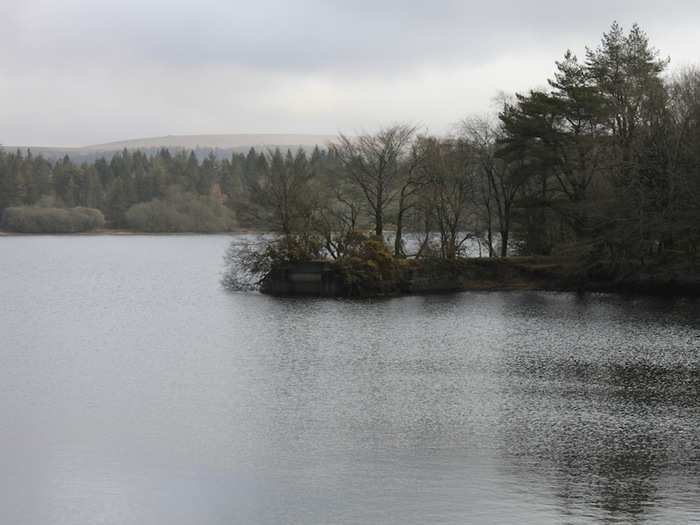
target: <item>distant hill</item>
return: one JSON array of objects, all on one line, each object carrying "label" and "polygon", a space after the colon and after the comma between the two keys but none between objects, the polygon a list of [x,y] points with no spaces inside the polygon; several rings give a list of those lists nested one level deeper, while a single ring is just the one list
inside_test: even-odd
[{"label": "distant hill", "polygon": [[[91,161],[103,156],[109,158],[115,153],[124,149],[145,151],[147,153],[154,153],[164,147],[172,151],[183,150],[195,150],[199,156],[213,152],[220,158],[229,156],[233,153],[245,153],[252,147],[262,151],[278,147],[282,150],[303,148],[309,150],[315,146],[324,147],[337,137],[333,135],[311,134],[223,134],[221,135],[171,135],[160,137],[134,139],[80,147],[30,147],[32,153],[51,159],[61,158],[67,155],[76,162]],[[19,149],[26,152],[27,146],[3,146],[3,150],[12,151]]]},{"label": "distant hill", "polygon": [[301,146],[312,147],[316,145],[322,146],[336,137],[332,135],[272,134],[226,134],[224,135],[171,135],[160,137],[135,139],[89,146],[79,149],[88,150],[111,151],[125,149],[140,149],[167,147],[189,149],[217,148],[266,147],[285,146],[283,147]]}]

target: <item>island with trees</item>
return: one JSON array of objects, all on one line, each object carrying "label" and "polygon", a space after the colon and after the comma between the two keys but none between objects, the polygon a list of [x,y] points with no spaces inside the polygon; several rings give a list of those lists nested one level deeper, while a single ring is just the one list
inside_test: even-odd
[{"label": "island with trees", "polygon": [[484,287],[623,290],[698,294],[700,286],[700,70],[691,67],[673,73],[637,25],[626,31],[615,22],[596,47],[587,48],[583,59],[568,50],[557,63],[547,87],[502,98],[497,116],[463,119],[450,136],[433,136],[410,124],[393,124],[375,132],[339,136],[334,142],[312,150],[251,152],[220,159],[213,154],[201,159],[192,152],[162,150],[153,155],[125,150],[108,159],[77,165],[68,158],[53,163],[30,153],[0,153],[0,208],[3,229],[21,232],[73,232],[105,227],[148,232],[214,232],[248,230],[268,233],[262,243],[237,244],[228,254],[232,270],[224,280],[231,287],[241,286],[243,273],[272,293],[295,292],[289,277],[309,263],[317,270],[297,272],[300,282],[324,279],[335,295],[371,295]]}]

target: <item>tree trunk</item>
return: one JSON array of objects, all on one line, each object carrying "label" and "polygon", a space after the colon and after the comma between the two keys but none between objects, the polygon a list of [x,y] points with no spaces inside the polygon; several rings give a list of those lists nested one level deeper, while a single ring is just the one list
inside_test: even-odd
[{"label": "tree trunk", "polygon": [[394,242],[394,256],[398,258],[403,256],[402,230],[403,216],[403,211],[399,211],[397,218],[396,230],[396,234]]},{"label": "tree trunk", "polygon": [[508,229],[507,229],[500,231],[501,235],[501,245],[500,256],[503,257],[507,257],[508,251],[508,247],[509,233]]},{"label": "tree trunk", "polygon": [[406,210],[405,203],[406,200],[405,193],[407,186],[404,186],[401,191],[399,198],[397,219],[396,226],[396,233],[394,243],[394,257],[404,257],[402,238],[403,218]]},{"label": "tree trunk", "polygon": [[426,214],[424,225],[424,232],[425,236],[415,257],[420,258],[428,244],[430,239],[430,229],[429,220]]},{"label": "tree trunk", "polygon": [[489,258],[494,258],[493,239],[493,233],[492,220],[491,211],[489,207],[488,214],[488,228],[487,233]]},{"label": "tree trunk", "polygon": [[383,195],[384,191],[383,182],[380,176],[377,182],[376,195],[375,220],[375,233],[377,237],[383,238]]}]

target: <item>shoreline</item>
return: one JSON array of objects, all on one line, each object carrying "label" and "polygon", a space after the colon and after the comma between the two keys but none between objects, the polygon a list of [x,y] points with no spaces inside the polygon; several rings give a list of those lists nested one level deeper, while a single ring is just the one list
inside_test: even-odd
[{"label": "shoreline", "polygon": [[[279,275],[270,280],[273,286],[262,287],[261,293],[272,296],[311,296],[367,298],[458,293],[471,291],[494,292],[538,291],[580,293],[602,293],[635,296],[675,297],[700,298],[700,268],[664,266],[636,270],[623,275],[587,275],[573,259],[551,256],[512,256],[507,258],[466,258],[440,264],[436,267],[427,268],[436,261],[426,260],[414,267],[409,277],[405,277],[380,291],[363,288],[366,283],[358,283],[360,289],[350,292],[344,289],[341,283],[330,295],[308,290],[296,290]],[[170,237],[260,234],[263,232],[247,229],[217,232],[146,232],[121,229],[105,228],[86,232],[60,233],[24,233],[0,230],[0,238],[56,236],[97,237]]]}]

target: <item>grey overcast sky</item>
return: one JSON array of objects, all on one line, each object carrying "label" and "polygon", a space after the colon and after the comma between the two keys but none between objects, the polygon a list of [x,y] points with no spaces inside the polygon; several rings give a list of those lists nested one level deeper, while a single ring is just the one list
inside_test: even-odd
[{"label": "grey overcast sky", "polygon": [[277,132],[294,133],[332,133],[373,128],[384,123],[403,121],[417,122],[439,133],[464,116],[489,112],[498,91],[513,92],[543,85],[567,47],[582,55],[585,44],[595,46],[614,18],[627,27],[638,21],[662,55],[672,57],[672,69],[700,61],[700,0],[611,0],[563,1],[341,0],[194,0],[0,0],[0,143],[8,145],[84,145],[131,138],[172,134]]}]

